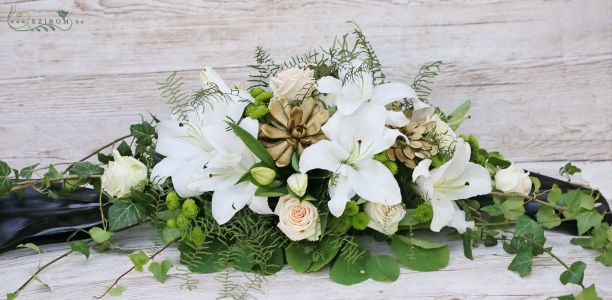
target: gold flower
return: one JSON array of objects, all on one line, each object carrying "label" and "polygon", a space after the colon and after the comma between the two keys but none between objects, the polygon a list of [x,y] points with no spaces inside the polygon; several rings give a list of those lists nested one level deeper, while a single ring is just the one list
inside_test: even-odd
[{"label": "gold flower", "polygon": [[325,138],[324,134],[321,130],[321,126],[326,123],[329,118],[329,114],[318,101],[312,98],[307,98],[300,102],[300,106],[293,106],[286,99],[272,100],[269,105],[269,124],[262,124],[259,136],[262,140],[263,144],[276,162],[278,167],[290,165],[293,151],[297,150],[300,155],[305,148]]}]

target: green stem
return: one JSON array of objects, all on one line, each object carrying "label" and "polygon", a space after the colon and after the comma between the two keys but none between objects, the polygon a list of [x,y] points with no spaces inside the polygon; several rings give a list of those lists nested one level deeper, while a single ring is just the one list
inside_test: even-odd
[{"label": "green stem", "polygon": [[34,274],[30,276],[28,280],[23,283],[13,294],[17,295],[24,289],[28,286],[30,282],[36,278],[38,274],[39,274],[48,267],[58,261],[66,257],[71,254],[74,250],[70,250],[52,260],[44,265],[39,267],[37,271]]},{"label": "green stem", "polygon": [[[530,240],[523,237],[524,240],[527,241],[535,247],[537,247],[541,250],[546,253],[562,265],[566,270],[570,270],[570,267],[557,256],[549,249],[543,247],[537,244]],[[581,283],[578,284],[583,288],[581,289],[585,289],[585,286]]]},{"label": "green stem", "polygon": [[521,197],[530,201],[533,201],[538,203],[542,205],[548,206],[554,208],[558,210],[567,210],[567,208],[563,207],[550,203],[546,201],[540,200],[534,197],[527,195],[510,194],[501,192],[491,192],[491,195],[495,196],[510,197]]},{"label": "green stem", "polygon": [[[34,180],[29,180],[20,182],[16,184],[11,188],[10,192],[14,192],[18,190],[37,185],[43,183],[43,179],[32,179]],[[67,175],[69,176],[64,176],[60,178],[51,179],[48,181],[55,182],[70,180],[73,180],[80,179],[78,175]],[[88,177],[88,179],[94,179],[101,178],[102,174],[93,174]]]},{"label": "green stem", "polygon": [[98,148],[91,153],[80,160],[78,161],[81,162],[86,161],[86,160],[95,155],[101,151],[115,144],[116,143],[132,136],[133,135],[130,134],[117,138],[109,143],[102,146]]}]

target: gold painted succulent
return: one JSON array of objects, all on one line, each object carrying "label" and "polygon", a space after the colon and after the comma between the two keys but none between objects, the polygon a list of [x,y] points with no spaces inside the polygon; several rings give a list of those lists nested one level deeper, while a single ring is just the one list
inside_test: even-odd
[{"label": "gold painted succulent", "polygon": [[434,121],[427,122],[425,118],[423,118],[416,120],[410,120],[410,111],[407,115],[410,122],[405,126],[398,129],[409,139],[398,138],[393,146],[387,150],[387,154],[390,159],[394,161],[398,161],[402,163],[407,167],[411,169],[415,168],[417,164],[417,159],[425,159],[430,158],[438,153],[439,150],[437,146],[430,143],[426,138],[427,134],[432,132],[435,130],[436,122]]},{"label": "gold painted succulent", "polygon": [[290,101],[284,100],[272,100],[269,104],[269,122],[261,125],[259,136],[263,144],[276,162],[278,167],[290,165],[293,152],[297,150],[300,155],[306,147],[319,141],[326,138],[320,127],[325,124],[329,118],[329,113],[318,101],[312,98],[306,98],[296,106],[292,106]]}]

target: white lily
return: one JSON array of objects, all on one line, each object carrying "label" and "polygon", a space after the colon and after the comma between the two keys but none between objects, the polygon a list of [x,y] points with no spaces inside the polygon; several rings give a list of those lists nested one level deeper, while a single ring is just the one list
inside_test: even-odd
[{"label": "white lily", "polygon": [[385,110],[383,106],[365,103],[351,115],[343,116],[336,114],[321,128],[329,139],[320,141],[306,148],[300,158],[300,169],[303,173],[313,169],[323,169],[336,173],[334,182],[330,182],[330,194],[331,198],[328,204],[331,213],[336,216],[342,215],[346,203],[356,194],[367,200],[388,205],[393,205],[401,202],[401,195],[399,187],[391,172],[381,163],[372,159],[373,155],[389,148],[400,134],[398,130],[390,129],[385,126]]},{"label": "white lily", "polygon": [[204,166],[211,158],[216,148],[209,141],[210,136],[203,134],[207,127],[212,125],[219,124],[225,125],[224,120],[239,120],[245,108],[252,100],[249,94],[245,92],[233,93],[227,85],[213,69],[206,67],[200,74],[205,86],[215,85],[232,101],[221,101],[213,99],[198,107],[193,107],[185,113],[185,118],[179,120],[179,116],[175,115],[169,120],[161,122],[157,125],[158,140],[155,152],[167,156],[153,168],[150,176],[153,183],[162,183],[166,178],[171,177],[176,192],[182,197],[187,197],[199,195],[198,191],[192,190],[187,187],[190,177]]},{"label": "white lily", "polygon": [[[327,76],[323,77],[317,81],[317,90],[321,93],[327,94],[325,101],[328,106],[337,106],[339,115],[351,115],[363,105],[367,103],[371,103],[382,107],[394,101],[406,98],[416,98],[417,96],[415,92],[411,87],[401,83],[387,83],[374,86],[374,79],[371,73],[364,70],[358,71],[350,78],[346,78],[348,70],[340,70],[339,78],[344,78],[344,85],[342,80],[331,76]],[[402,112],[386,111],[386,124],[401,127],[406,125],[409,122]]]},{"label": "white lily", "polygon": [[[214,153],[204,167],[191,176],[186,188],[200,194],[210,191],[214,192],[212,198],[212,215],[219,224],[223,224],[230,220],[237,211],[248,205],[250,209],[259,214],[273,214],[267,203],[267,197],[261,197],[255,196],[256,186],[250,182],[235,183],[259,160],[232,131],[227,129],[227,125],[215,124],[207,127],[204,132],[215,149]],[[258,123],[255,119],[245,118],[241,122],[240,126],[254,136],[258,133]]]},{"label": "white lily", "polygon": [[414,170],[412,176],[413,181],[417,183],[417,189],[422,196],[432,205],[433,211],[433,217],[430,228],[435,232],[439,232],[443,226],[447,226],[454,227],[461,233],[465,232],[466,228],[474,228],[474,221],[465,221],[465,214],[457,205],[454,201],[490,193],[492,189],[491,182],[491,178],[487,170],[483,167],[477,164],[469,162],[470,154],[470,145],[459,138],[456,143],[455,151],[452,158],[443,165],[430,171],[429,168],[432,161],[428,159],[421,161]]}]

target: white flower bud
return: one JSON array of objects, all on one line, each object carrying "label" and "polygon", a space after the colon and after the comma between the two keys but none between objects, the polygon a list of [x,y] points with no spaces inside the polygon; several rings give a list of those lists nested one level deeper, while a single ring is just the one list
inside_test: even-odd
[{"label": "white flower bud", "polygon": [[295,173],[290,176],[287,180],[287,184],[290,190],[296,195],[300,197],[304,196],[306,192],[308,184],[308,175],[304,173]]},{"label": "white flower bud", "polygon": [[529,177],[529,173],[526,172],[514,164],[511,164],[508,168],[497,171],[495,175],[495,185],[497,189],[507,193],[514,192],[519,193],[523,195],[528,195],[531,190],[532,183]]},{"label": "white flower bud", "polygon": [[276,176],[276,172],[272,169],[267,167],[254,167],[256,168],[252,168],[250,172],[255,181],[260,184],[265,186],[269,184],[274,180]]}]

